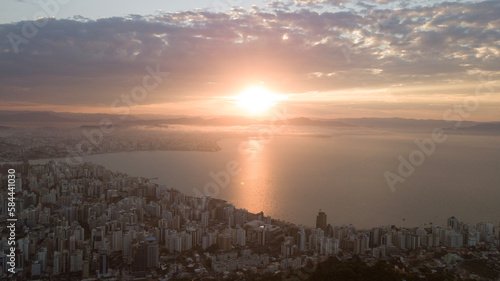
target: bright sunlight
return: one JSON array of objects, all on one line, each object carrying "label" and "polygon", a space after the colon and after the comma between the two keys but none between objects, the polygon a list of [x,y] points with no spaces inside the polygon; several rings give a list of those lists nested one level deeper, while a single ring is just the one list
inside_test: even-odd
[{"label": "bright sunlight", "polygon": [[245,91],[234,97],[235,104],[245,109],[253,114],[257,114],[262,113],[270,109],[280,101],[286,99],[286,96],[276,94],[263,87],[258,86],[248,87]]}]

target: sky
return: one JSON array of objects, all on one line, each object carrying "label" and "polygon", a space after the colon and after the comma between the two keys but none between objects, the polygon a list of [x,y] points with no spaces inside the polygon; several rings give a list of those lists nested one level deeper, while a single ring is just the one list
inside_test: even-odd
[{"label": "sky", "polygon": [[459,118],[476,121],[500,121],[500,75],[500,1],[403,1],[381,0],[353,1],[343,0],[247,1],[238,0],[186,1],[3,0],[0,5],[0,110],[35,110],[65,112],[156,114],[205,116],[226,115],[253,115],[232,98],[257,86],[281,97],[275,104],[282,104],[290,115],[323,118],[376,117],[395,117],[425,119]]}]

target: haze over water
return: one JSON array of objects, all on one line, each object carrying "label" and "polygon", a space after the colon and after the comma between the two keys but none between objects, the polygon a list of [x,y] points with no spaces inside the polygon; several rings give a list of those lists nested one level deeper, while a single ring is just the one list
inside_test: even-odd
[{"label": "haze over water", "polygon": [[231,178],[232,182],[214,197],[229,201],[239,208],[245,208],[252,212],[264,211],[265,215],[308,226],[314,226],[316,214],[320,208],[328,214],[328,223],[334,225],[353,224],[357,227],[369,227],[392,224],[403,226],[417,226],[431,223],[444,224],[447,217],[454,216],[465,222],[476,223],[482,221],[490,221],[497,224],[500,219],[500,188],[500,162],[500,136],[480,136],[450,135],[445,143],[437,145],[436,152],[425,160],[405,182],[396,184],[395,192],[391,191],[383,175],[386,169],[396,174],[399,162],[397,158],[400,154],[407,159],[410,152],[417,148],[413,140],[427,138],[430,134],[408,135],[371,133],[367,134],[349,134],[330,137],[313,137],[283,136],[272,139],[253,151],[253,158],[237,149],[244,142],[252,142],[248,139],[229,139],[218,142],[222,150],[215,152],[176,151],[130,152],[116,153],[87,156],[85,160],[103,165],[107,168],[123,172],[133,176],[158,177],[156,182],[175,188],[188,195],[195,195],[193,189],[198,188],[201,192],[206,184],[214,181],[208,173],[224,171],[228,162],[237,161],[241,173]]}]

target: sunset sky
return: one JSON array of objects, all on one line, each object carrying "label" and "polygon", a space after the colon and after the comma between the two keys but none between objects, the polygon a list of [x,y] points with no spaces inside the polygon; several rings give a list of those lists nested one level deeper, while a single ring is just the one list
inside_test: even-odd
[{"label": "sunset sky", "polygon": [[[443,119],[443,113],[457,105],[469,104],[470,121],[500,121],[500,82],[500,1],[400,1],[382,0],[360,1],[336,0],[254,1],[229,0],[203,1],[124,1],[66,0],[46,12],[38,0],[4,0],[0,6],[0,110],[37,110],[67,112],[113,113],[123,96],[130,96],[133,88],[144,86],[144,77],[149,73],[146,68],[168,72],[168,77],[150,81],[147,95],[130,108],[132,113],[209,116],[258,114],[241,105],[241,94],[257,87],[266,93],[277,98],[268,104],[283,104],[290,115],[323,118],[365,117],[399,117],[425,119]],[[51,19],[40,19],[34,32],[30,21],[44,14]]]}]

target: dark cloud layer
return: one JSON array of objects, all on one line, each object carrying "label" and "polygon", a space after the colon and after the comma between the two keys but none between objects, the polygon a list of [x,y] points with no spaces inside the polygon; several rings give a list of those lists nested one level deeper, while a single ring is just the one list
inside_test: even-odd
[{"label": "dark cloud layer", "polygon": [[275,3],[266,9],[255,8],[248,11],[236,9],[229,13],[196,12],[168,13],[155,16],[131,16],[123,18],[59,20],[51,19],[24,43],[19,43],[19,53],[14,52],[11,40],[13,34],[21,36],[27,22],[0,25],[0,102],[29,101],[36,103],[97,105],[106,104],[140,83],[148,65],[154,68],[158,63],[162,71],[170,72],[170,78],[154,91],[146,101],[150,104],[232,94],[250,84],[262,81],[277,91],[284,93],[319,92],[343,89],[388,87],[395,84],[411,85],[415,83],[432,85],[454,81],[472,81],[477,78],[469,74],[477,72],[498,72],[500,68],[500,1],[488,1],[477,3],[445,3],[411,8],[332,12],[319,12],[305,7],[316,2],[349,2],[345,1],[298,1],[303,8],[291,10]]}]

